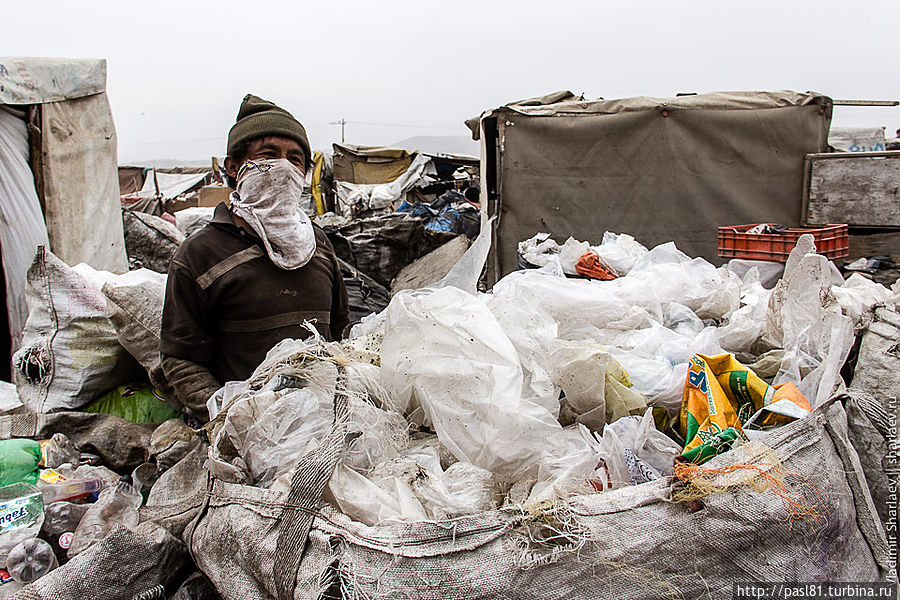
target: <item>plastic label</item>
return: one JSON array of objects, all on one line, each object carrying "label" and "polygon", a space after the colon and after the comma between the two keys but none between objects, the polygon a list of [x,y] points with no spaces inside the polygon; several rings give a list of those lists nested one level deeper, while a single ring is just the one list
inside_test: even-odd
[{"label": "plastic label", "polygon": [[67,532],[60,535],[58,543],[59,543],[60,548],[67,550],[71,545],[74,533],[70,532]]}]

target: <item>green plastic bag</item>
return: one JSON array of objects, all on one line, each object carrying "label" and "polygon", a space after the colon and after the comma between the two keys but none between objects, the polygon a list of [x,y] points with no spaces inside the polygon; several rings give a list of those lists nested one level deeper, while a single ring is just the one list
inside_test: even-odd
[{"label": "green plastic bag", "polygon": [[173,418],[182,418],[181,414],[174,410],[152,386],[144,383],[139,383],[120,386],[99,397],[81,410],[85,412],[108,414],[121,417],[136,423],[154,423],[163,422]]},{"label": "green plastic bag", "polygon": [[36,483],[41,455],[41,448],[39,442],[28,439],[9,439],[0,441],[0,487],[21,482],[32,484]]}]

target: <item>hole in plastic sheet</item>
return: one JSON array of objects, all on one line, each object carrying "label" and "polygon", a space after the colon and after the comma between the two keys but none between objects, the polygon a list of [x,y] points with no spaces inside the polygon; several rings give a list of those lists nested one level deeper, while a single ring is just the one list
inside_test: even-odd
[{"label": "hole in plastic sheet", "polygon": [[32,347],[19,356],[16,363],[16,369],[21,372],[27,382],[33,384],[39,384],[45,381],[49,376],[52,366],[52,362],[49,349],[45,347]]}]

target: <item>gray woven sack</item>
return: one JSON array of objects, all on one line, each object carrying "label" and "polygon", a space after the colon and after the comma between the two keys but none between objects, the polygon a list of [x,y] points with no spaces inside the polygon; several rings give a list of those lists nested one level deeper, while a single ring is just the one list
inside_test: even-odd
[{"label": "gray woven sack", "polygon": [[[209,476],[206,497],[183,536],[195,561],[225,600],[318,599],[329,584],[337,583],[346,598],[470,599],[731,598],[733,581],[878,581],[888,579],[888,545],[855,450],[848,439],[847,418],[840,397],[835,397],[808,417],[766,434],[759,442],[774,450],[787,472],[801,476],[825,495],[808,492],[804,498],[827,516],[816,524],[804,521],[790,523],[785,503],[776,493],[740,486],[703,498],[701,509],[692,513],[687,504],[671,502],[671,480],[662,480],[588,496],[574,497],[567,504],[525,514],[517,510],[498,510],[442,522],[421,522],[368,527],[322,505],[319,497],[343,445],[340,417],[331,438],[297,467],[288,497],[256,487],[226,483]],[[753,461],[755,445],[748,443],[703,465],[710,468]]]},{"label": "gray woven sack", "polygon": [[143,523],[132,532],[118,525],[102,540],[79,555],[69,562],[16,593],[15,598],[19,600],[69,600],[80,599],[103,600],[152,600],[165,597],[163,592],[183,571],[187,557],[183,544],[164,529],[152,523]]}]

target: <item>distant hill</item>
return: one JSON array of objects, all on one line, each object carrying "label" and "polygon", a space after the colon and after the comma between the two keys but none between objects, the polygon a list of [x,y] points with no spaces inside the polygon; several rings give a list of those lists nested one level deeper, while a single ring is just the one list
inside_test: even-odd
[{"label": "distant hill", "polygon": [[460,154],[478,157],[480,153],[480,143],[466,136],[414,136],[391,144],[391,146],[410,150],[416,150],[428,154]]}]

